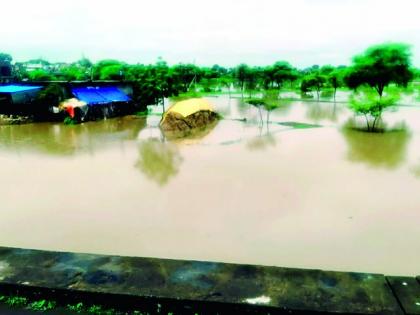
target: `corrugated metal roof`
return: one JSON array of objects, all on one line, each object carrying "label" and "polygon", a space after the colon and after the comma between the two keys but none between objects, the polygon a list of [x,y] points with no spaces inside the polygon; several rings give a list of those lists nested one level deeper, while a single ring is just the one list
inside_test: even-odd
[{"label": "corrugated metal roof", "polygon": [[14,93],[28,91],[39,89],[43,88],[40,86],[35,86],[17,85],[2,85],[4,86],[0,86],[0,93]]},{"label": "corrugated metal roof", "polygon": [[80,100],[85,102],[90,105],[98,104],[102,104],[116,102],[127,102],[131,100],[127,95],[116,87],[76,87],[72,88],[72,92],[76,98]]}]

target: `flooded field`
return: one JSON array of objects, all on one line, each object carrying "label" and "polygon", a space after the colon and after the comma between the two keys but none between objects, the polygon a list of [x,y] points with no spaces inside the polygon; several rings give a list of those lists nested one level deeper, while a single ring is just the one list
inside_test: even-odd
[{"label": "flooded field", "polygon": [[390,125],[406,125],[405,130],[379,134],[370,134],[342,128],[352,115],[342,103],[285,101],[283,106],[271,112],[267,123],[266,113],[237,99],[214,97],[209,99],[225,118],[211,129],[184,140],[168,141],[158,128],[160,116],[156,113],[146,117],[126,117],[72,126],[52,123],[0,126],[0,244],[4,246],[167,258],[190,259],[336,270],[373,272],[397,275],[419,275],[420,270],[420,107],[404,106],[397,112],[384,114],[384,120]]}]

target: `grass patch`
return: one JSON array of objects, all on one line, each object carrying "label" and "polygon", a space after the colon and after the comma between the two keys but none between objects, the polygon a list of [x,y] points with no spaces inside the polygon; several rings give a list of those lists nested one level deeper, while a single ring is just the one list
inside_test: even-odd
[{"label": "grass patch", "polygon": [[[23,296],[7,295],[0,295],[0,304],[15,309],[24,309],[30,311],[39,312],[40,314],[46,312],[56,310],[56,312],[60,311],[69,311],[75,314],[92,315],[169,315],[179,315],[183,313],[166,312],[162,310],[162,305],[157,302],[155,311],[146,311],[138,310],[122,311],[112,308],[108,308],[101,305],[91,304],[85,304],[81,302],[73,304],[68,304],[64,306],[58,304],[56,301],[43,299],[33,300]],[[193,315],[199,315],[197,312]]]},{"label": "grass patch", "polygon": [[56,302],[43,299],[34,301],[30,301],[28,298],[19,296],[0,296],[0,303],[1,303],[8,306],[9,307],[18,308],[22,308],[35,311],[43,312],[57,308],[56,307]]},{"label": "grass patch", "polygon": [[54,309],[56,306],[56,302],[52,301],[42,300],[38,300],[40,301],[35,301],[29,304],[28,304],[27,308],[32,310],[37,311],[43,312]]},{"label": "grass patch", "polygon": [[[58,307],[56,301],[47,300],[43,299],[31,301],[31,300],[25,297],[19,296],[6,296],[2,295],[4,296],[0,296],[0,304],[6,305],[8,307],[18,309],[24,309],[41,313],[53,310]],[[108,315],[151,315],[151,314],[136,310],[128,312],[124,312],[118,311],[114,309],[106,308],[100,305],[85,305],[81,302],[76,304],[68,304],[63,308],[76,314]]]},{"label": "grass patch", "polygon": [[323,126],[315,124],[310,124],[298,122],[281,122],[277,124],[281,125],[291,127],[295,129],[304,129],[315,128],[319,128]]},{"label": "grass patch", "polygon": [[62,122],[66,125],[76,125],[77,123],[78,122],[74,119],[70,117],[65,117],[64,121]]},{"label": "grass patch", "polygon": [[23,297],[13,296],[0,296],[0,303],[4,304],[11,307],[23,307],[27,305],[28,303],[28,302],[27,298]]},{"label": "grass patch", "polygon": [[146,108],[145,110],[136,112],[135,115],[140,117],[144,117],[150,115],[152,111],[150,108]]}]

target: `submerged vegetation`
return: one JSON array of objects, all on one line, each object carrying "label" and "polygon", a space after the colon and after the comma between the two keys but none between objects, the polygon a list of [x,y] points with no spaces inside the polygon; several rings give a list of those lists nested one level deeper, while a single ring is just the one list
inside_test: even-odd
[{"label": "submerged vegetation", "polygon": [[381,120],[383,111],[387,108],[395,105],[399,97],[397,93],[391,91],[386,94],[385,89],[392,83],[403,87],[407,87],[409,81],[413,79],[413,73],[410,60],[411,56],[410,47],[404,44],[385,44],[371,47],[362,54],[354,57],[353,64],[349,69],[345,77],[345,81],[348,87],[357,90],[358,88],[367,86],[373,89],[377,95],[366,89],[361,93],[358,93],[352,96],[349,103],[350,108],[357,114],[365,116],[367,131],[374,132],[378,130],[378,124]]},{"label": "submerged vegetation", "polygon": [[[387,108],[396,104],[398,94],[387,92],[388,87],[395,86],[405,89],[411,81],[420,77],[420,70],[412,68],[410,45],[394,43],[387,43],[370,47],[363,53],[354,57],[351,66],[314,65],[304,69],[298,69],[286,61],[279,61],[267,66],[250,66],[242,63],[235,67],[224,67],[216,64],[211,67],[201,67],[194,64],[181,63],[170,66],[160,57],[155,64],[129,64],[123,61],[108,59],[94,63],[85,57],[73,63],[51,63],[42,59],[12,63],[13,57],[7,54],[0,54],[3,63],[9,64],[14,81],[38,82],[43,81],[106,80],[129,81],[133,84],[133,100],[144,108],[149,105],[164,105],[164,98],[172,98],[178,100],[210,93],[239,94],[241,98],[248,97],[247,102],[256,106],[266,111],[268,123],[271,110],[281,107],[281,92],[294,92],[303,98],[332,99],[335,103],[337,90],[341,88],[349,88],[355,91],[347,103],[356,116],[364,116],[367,131],[372,132],[380,131],[382,112]],[[56,103],[62,99],[61,93],[55,84],[50,84],[40,96],[39,101],[52,102]],[[420,87],[410,87],[415,91],[420,95]],[[367,90],[369,88],[376,92],[376,96]]]},{"label": "submerged vegetation", "polygon": [[383,124],[381,125],[382,114],[384,110],[395,105],[399,98],[399,95],[395,93],[390,93],[386,95],[381,97],[377,97],[372,91],[364,90],[351,95],[349,102],[349,107],[354,111],[356,115],[360,115],[364,117],[366,123],[366,127],[368,132],[372,132],[383,131]]}]

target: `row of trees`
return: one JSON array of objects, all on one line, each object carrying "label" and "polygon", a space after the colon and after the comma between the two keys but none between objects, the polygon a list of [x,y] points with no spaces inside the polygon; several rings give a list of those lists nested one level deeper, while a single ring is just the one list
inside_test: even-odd
[{"label": "row of trees", "polygon": [[[419,71],[411,67],[411,51],[409,45],[392,43],[373,46],[361,54],[354,57],[352,63],[349,67],[315,66],[304,70],[300,80],[300,90],[304,93],[315,90],[319,100],[321,90],[326,86],[332,89],[334,100],[338,88],[344,86],[354,91],[349,100],[349,106],[357,115],[364,116],[366,123],[366,130],[372,132],[380,130],[384,127],[380,125],[383,111],[387,108],[395,105],[399,97],[400,88],[406,88],[409,82],[418,76]],[[271,83],[271,88],[275,85],[280,88],[284,82],[292,82],[299,79],[299,74],[283,62],[280,74],[282,81],[275,81]],[[267,112],[267,120],[270,111],[274,109],[277,103],[273,103],[272,99],[263,99],[252,99],[248,102],[254,105],[265,108]]]},{"label": "row of trees", "polygon": [[[383,44],[368,48],[365,52],[353,58],[353,63],[349,66],[341,66],[335,67],[330,65],[320,66],[316,65],[303,69],[298,69],[285,61],[279,61],[269,66],[263,67],[255,67],[244,64],[231,68],[227,68],[217,65],[210,67],[200,67],[193,64],[180,64],[169,66],[164,60],[160,59],[154,64],[145,65],[139,64],[132,65],[118,60],[103,60],[93,64],[87,57],[70,64],[60,63],[52,64],[47,61],[39,59],[24,63],[14,63],[14,74],[17,80],[42,81],[64,80],[68,81],[83,80],[122,80],[134,82],[134,90],[138,103],[145,105],[160,104],[164,98],[199,89],[205,92],[239,90],[244,98],[244,93],[248,92],[250,98],[254,91],[279,91],[285,89],[299,91],[304,95],[310,95],[315,94],[319,100],[321,92],[327,88],[335,99],[337,89],[344,86],[360,92],[360,87],[368,87],[376,93],[376,97],[370,93],[357,93],[350,99],[350,106],[357,114],[364,115],[369,129],[374,129],[381,117],[383,109],[395,103],[395,96],[385,92],[386,87],[392,84],[405,87],[413,78],[420,76],[420,71],[412,68],[410,46],[403,44]],[[0,54],[0,60],[3,64],[12,62],[12,57],[7,54]],[[28,69],[29,64],[38,66],[34,69]]]},{"label": "row of trees", "polygon": [[[335,67],[330,65],[322,66],[315,65],[304,69],[298,69],[285,61],[279,61],[271,65],[263,67],[254,67],[244,64],[231,68],[227,68],[217,65],[210,67],[200,67],[193,64],[179,64],[170,66],[160,58],[155,64],[146,65],[140,64],[132,65],[116,60],[103,60],[94,64],[88,58],[83,58],[73,63],[51,63],[42,59],[31,60],[25,63],[15,63],[14,74],[17,80],[44,81],[62,80],[66,81],[85,80],[126,80],[130,81],[143,80],[151,80],[162,90],[176,90],[180,92],[188,92],[192,86],[201,88],[206,92],[217,91],[229,87],[234,87],[242,91],[277,89],[296,89],[304,93],[312,91],[319,95],[322,89],[329,88],[335,92],[340,86],[359,87],[360,78],[354,74],[355,66],[350,67],[342,66]],[[376,57],[403,58],[407,59],[409,52],[408,46],[400,44],[389,44],[376,47]],[[371,62],[374,54],[370,53],[355,57],[354,62],[360,75],[363,71],[363,66]],[[399,81],[404,80],[409,75],[420,76],[420,70],[406,68]],[[377,64],[375,69],[367,69],[374,80],[383,65]],[[11,63],[12,57],[8,54],[0,53],[0,61]],[[378,93],[383,94],[384,84],[376,86]],[[41,67],[34,69],[27,69],[28,64],[36,64]],[[383,81],[388,79],[383,76]]]}]

